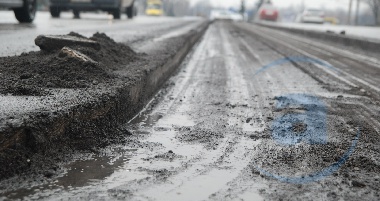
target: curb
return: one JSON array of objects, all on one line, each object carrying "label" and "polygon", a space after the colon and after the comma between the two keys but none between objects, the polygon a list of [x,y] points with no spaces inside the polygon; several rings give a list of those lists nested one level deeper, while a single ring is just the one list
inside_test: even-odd
[{"label": "curb", "polygon": [[260,26],[274,29],[304,36],[309,38],[313,38],[322,40],[346,46],[352,46],[360,49],[364,51],[369,51],[377,53],[380,53],[380,41],[356,37],[337,34],[332,33],[322,32],[310,30],[305,30],[294,28],[283,27],[256,22],[255,24]]},{"label": "curb", "polygon": [[129,84],[125,83],[117,86],[111,87],[94,102],[90,102],[73,107],[48,117],[38,116],[28,119],[37,119],[36,121],[28,122],[24,121],[21,126],[8,126],[0,128],[0,180],[30,171],[43,170],[48,168],[61,161],[64,153],[71,153],[76,150],[92,150],[93,145],[104,146],[116,139],[109,139],[110,133],[117,133],[119,125],[126,123],[138,113],[150,100],[159,90],[172,74],[180,65],[186,56],[208,28],[209,22],[204,22],[195,30],[193,30],[183,36],[184,40],[184,45],[179,48],[174,55],[167,60],[164,65],[155,67],[150,71],[146,71],[137,76],[133,84]]}]

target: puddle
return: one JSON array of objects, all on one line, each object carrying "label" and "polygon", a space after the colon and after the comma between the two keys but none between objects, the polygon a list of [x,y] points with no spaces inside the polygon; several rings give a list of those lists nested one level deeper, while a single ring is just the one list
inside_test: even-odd
[{"label": "puddle", "polygon": [[151,115],[143,114],[141,114],[137,116],[129,122],[133,125],[138,125],[143,127],[152,126],[159,120],[164,117],[162,113],[155,113]]},{"label": "puddle", "polygon": [[90,186],[99,182],[112,175],[116,171],[124,167],[125,164],[130,160],[132,153],[136,151],[136,149],[127,149],[122,151],[120,150],[112,150],[113,153],[106,153],[92,156],[91,158],[84,160],[78,160],[69,164],[64,167],[68,170],[64,175],[55,179],[55,180],[43,185],[31,187],[9,192],[3,195],[5,198],[14,200],[17,199],[40,199],[48,197],[58,193],[62,191],[68,191],[85,186]]},{"label": "puddle", "polygon": [[190,120],[188,116],[184,115],[168,115],[168,116],[162,119],[156,124],[161,125],[174,126],[172,125],[179,126],[193,126],[195,125],[194,121]]},{"label": "puddle", "polygon": [[62,177],[57,179],[56,185],[64,187],[66,189],[81,187],[87,185],[91,185],[92,182],[96,182],[100,181],[114,173],[115,170],[121,168],[125,162],[128,162],[129,160],[128,156],[124,155],[118,157],[110,157],[106,156],[100,157],[95,157],[90,160],[81,161],[77,161],[69,165],[70,170],[68,171],[66,175]]}]

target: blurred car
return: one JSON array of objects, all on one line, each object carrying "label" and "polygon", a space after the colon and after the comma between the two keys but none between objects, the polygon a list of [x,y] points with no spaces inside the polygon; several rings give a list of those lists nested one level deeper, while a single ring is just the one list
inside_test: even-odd
[{"label": "blurred car", "polygon": [[304,11],[299,17],[298,21],[302,23],[314,23],[323,24],[325,20],[324,17],[324,11],[323,11],[319,9],[312,9],[311,8],[304,10]]},{"label": "blurred car", "polygon": [[242,14],[240,13],[234,12],[229,13],[231,14],[231,19],[234,21],[244,21],[244,18]]},{"label": "blurred car", "polygon": [[231,21],[233,20],[231,15],[230,12],[231,11],[225,10],[212,10],[210,14],[210,19],[213,20],[231,20]]},{"label": "blurred car", "polygon": [[145,11],[146,16],[147,15],[154,16],[162,16],[164,14],[162,2],[161,0],[148,0],[147,3],[147,7]]},{"label": "blurred car", "polygon": [[5,8],[7,8],[13,10],[16,18],[19,22],[24,23],[29,23],[33,22],[34,19],[36,14],[37,6],[37,0],[0,0],[0,7]]},{"label": "blurred car", "polygon": [[259,18],[260,20],[277,21],[279,14],[279,10],[270,4],[266,4],[262,6],[261,7],[259,10]]},{"label": "blurred car", "polygon": [[108,12],[114,16],[114,19],[120,19],[123,12],[125,12],[128,18],[133,18],[135,14],[136,10],[134,8],[134,0],[50,0],[50,12],[53,18],[59,18],[61,11],[72,10],[75,18],[80,18],[80,11],[87,11],[100,10]]},{"label": "blurred car", "polygon": [[210,20],[220,20],[237,21],[242,21],[244,20],[242,15],[239,13],[228,10],[212,10],[210,14]]}]

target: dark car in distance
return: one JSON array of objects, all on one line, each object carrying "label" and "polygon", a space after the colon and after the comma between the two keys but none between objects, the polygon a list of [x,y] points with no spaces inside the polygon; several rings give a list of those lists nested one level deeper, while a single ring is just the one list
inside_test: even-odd
[{"label": "dark car in distance", "polygon": [[37,0],[0,0],[0,8],[7,8],[13,10],[16,18],[19,22],[24,23],[29,23],[33,22],[34,19],[36,14],[37,8]]},{"label": "dark car in distance", "polygon": [[56,18],[60,17],[61,10],[62,11],[72,10],[75,18],[80,18],[80,11],[91,11],[100,10],[108,12],[114,16],[114,19],[120,19],[122,13],[126,13],[127,17],[131,19],[135,15],[134,4],[134,0],[50,0],[50,12],[52,17]]}]

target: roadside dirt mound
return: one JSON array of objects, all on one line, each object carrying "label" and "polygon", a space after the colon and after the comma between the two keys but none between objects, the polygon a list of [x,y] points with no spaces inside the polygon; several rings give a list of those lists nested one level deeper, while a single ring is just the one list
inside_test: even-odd
[{"label": "roadside dirt mound", "polygon": [[[127,64],[138,60],[139,56],[129,47],[123,44],[117,43],[103,33],[96,33],[89,39],[98,43],[100,48],[87,47],[74,44],[70,44],[61,49],[49,51],[43,50],[38,52],[24,53],[19,56],[0,58],[0,94],[23,95],[33,95],[38,96],[47,94],[43,88],[84,88],[101,83],[109,82],[114,76],[112,73],[113,70],[124,68]],[[85,38],[85,37],[73,32],[66,36],[72,36],[80,38]]]}]

